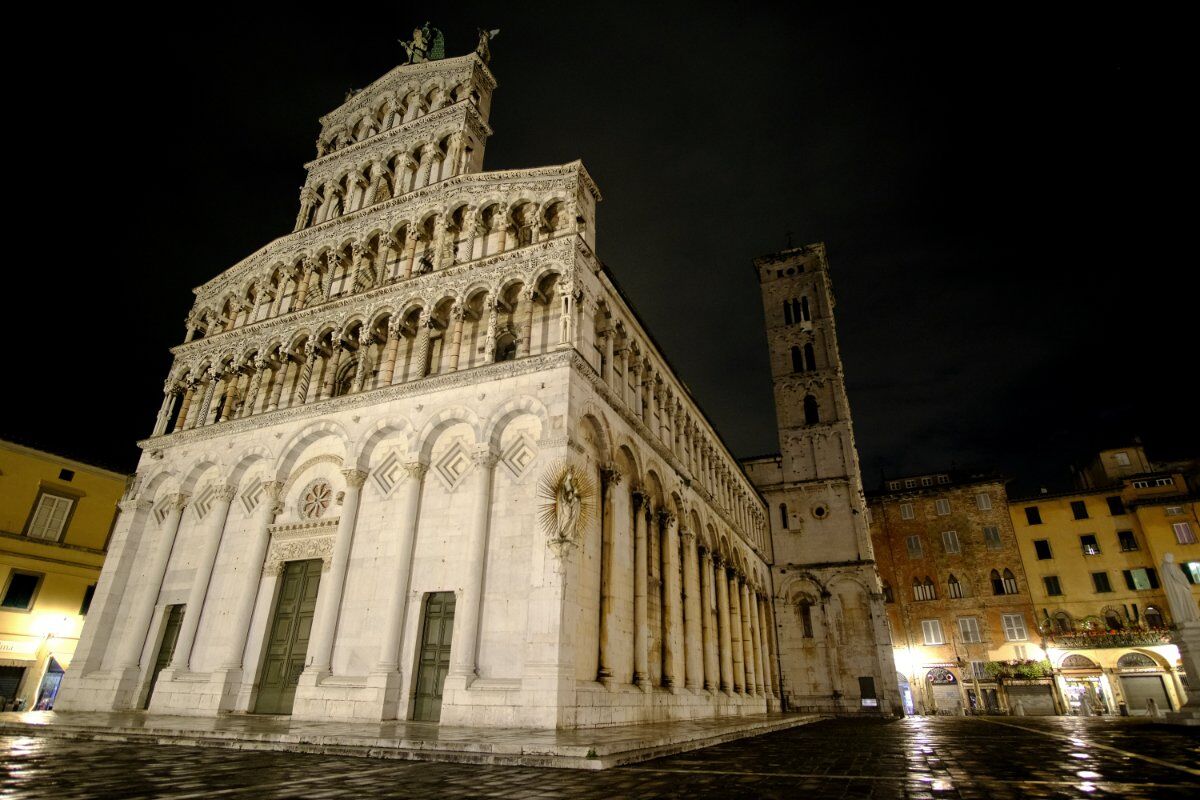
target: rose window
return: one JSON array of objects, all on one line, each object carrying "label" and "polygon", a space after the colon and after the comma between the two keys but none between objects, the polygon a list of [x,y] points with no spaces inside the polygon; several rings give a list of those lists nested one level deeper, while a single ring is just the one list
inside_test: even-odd
[{"label": "rose window", "polygon": [[309,486],[301,498],[301,513],[304,518],[313,519],[321,517],[330,506],[332,499],[332,490],[329,484],[323,481],[318,481]]}]

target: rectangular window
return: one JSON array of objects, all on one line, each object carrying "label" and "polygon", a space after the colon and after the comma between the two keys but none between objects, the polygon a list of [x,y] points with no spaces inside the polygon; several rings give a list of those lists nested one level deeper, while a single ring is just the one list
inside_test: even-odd
[{"label": "rectangular window", "polygon": [[981,641],[980,633],[977,619],[972,617],[959,618],[958,623],[962,640],[964,643],[977,643]]},{"label": "rectangular window", "polygon": [[936,477],[939,484],[950,484],[950,477],[947,475],[940,475]]},{"label": "rectangular window", "polygon": [[1035,525],[1042,524],[1039,507],[1035,506],[1031,506],[1024,509],[1028,525]]},{"label": "rectangular window", "polygon": [[1002,543],[998,527],[994,526],[985,526],[983,529],[984,538],[988,548],[993,550],[1002,549]]},{"label": "rectangular window", "polygon": [[1122,451],[1114,454],[1114,458],[1117,464],[1121,466],[1130,466],[1130,459],[1127,452]]},{"label": "rectangular window", "polygon": [[917,485],[915,479],[906,479],[904,483],[906,488],[913,488]]},{"label": "rectangular window", "polygon": [[44,492],[39,496],[27,529],[27,535],[32,538],[56,542],[61,540],[74,500],[70,498]]},{"label": "rectangular window", "polygon": [[1007,641],[1024,641],[1028,638],[1026,630],[1024,617],[1020,614],[1002,614],[1002,621],[1005,637]]},{"label": "rectangular window", "polygon": [[921,486],[933,486],[933,477],[922,477],[921,480]]},{"label": "rectangular window", "polygon": [[1148,488],[1150,484],[1148,480],[1136,480],[1131,483],[1134,488]]},{"label": "rectangular window", "polygon": [[1173,523],[1173,528],[1178,544],[1194,544],[1198,541],[1195,533],[1188,522]]},{"label": "rectangular window", "polygon": [[992,509],[992,504],[990,496],[986,493],[981,492],[976,494],[976,505],[979,510],[987,511]]},{"label": "rectangular window", "polygon": [[906,540],[907,550],[909,557],[914,559],[922,557],[923,553],[921,541],[918,535],[908,536]]},{"label": "rectangular window", "polygon": [[1101,551],[1095,534],[1086,534],[1080,536],[1081,549],[1084,555],[1098,555]]},{"label": "rectangular window", "polygon": [[971,661],[970,663],[971,673],[975,680],[980,681],[984,681],[988,680],[988,677],[984,661]]},{"label": "rectangular window", "polygon": [[1174,481],[1170,478],[1156,478],[1153,484],[1157,487],[1165,487],[1174,485]]},{"label": "rectangular window", "polygon": [[1053,558],[1049,542],[1046,539],[1034,540],[1035,550],[1038,560],[1048,560]]},{"label": "rectangular window", "polygon": [[1092,577],[1096,593],[1104,593],[1111,592],[1112,590],[1107,573],[1103,572],[1093,572]]},{"label": "rectangular window", "polygon": [[1136,591],[1160,588],[1155,568],[1136,568],[1129,570],[1124,570],[1123,573],[1126,583],[1128,589]]},{"label": "rectangular window", "polygon": [[1165,509],[1166,516],[1181,516],[1184,512],[1182,506],[1167,506]]},{"label": "rectangular window", "polygon": [[1046,593],[1049,596],[1059,596],[1063,594],[1060,584],[1059,578],[1056,576],[1047,576],[1043,577]]},{"label": "rectangular window", "polygon": [[86,588],[79,613],[82,616],[86,616],[90,608],[96,587],[93,583]]},{"label": "rectangular window", "polygon": [[904,503],[900,505],[900,515],[903,520],[911,520],[915,517],[913,505],[910,503]]},{"label": "rectangular window", "polygon": [[946,553],[951,554],[955,554],[960,552],[960,543],[956,531],[942,531],[943,545]]},{"label": "rectangular window", "polygon": [[1014,645],[1013,649],[1015,658],[1021,661],[1027,660],[1026,649],[1024,645]]},{"label": "rectangular window", "polygon": [[896,490],[900,489],[901,485],[900,481],[890,481],[889,484],[889,489]]},{"label": "rectangular window", "polygon": [[1133,531],[1117,531],[1119,545],[1122,552],[1136,551],[1139,549],[1137,541]]},{"label": "rectangular window", "polygon": [[937,499],[935,503],[936,511],[937,515],[942,516],[949,515],[951,511],[949,499]]},{"label": "rectangular window", "polygon": [[924,645],[936,645],[943,644],[944,640],[941,626],[939,620],[921,620],[924,640]]},{"label": "rectangular window", "polygon": [[1070,504],[1074,519],[1079,520],[1088,518],[1088,514],[1085,502],[1083,501],[1071,501]]},{"label": "rectangular window", "polygon": [[39,574],[14,571],[10,573],[8,584],[5,590],[3,598],[0,602],[0,607],[7,610],[24,611],[31,609],[43,576]]},{"label": "rectangular window", "polygon": [[1117,496],[1111,496],[1106,498],[1109,509],[1110,515],[1115,516],[1124,515],[1126,512],[1121,497]]}]

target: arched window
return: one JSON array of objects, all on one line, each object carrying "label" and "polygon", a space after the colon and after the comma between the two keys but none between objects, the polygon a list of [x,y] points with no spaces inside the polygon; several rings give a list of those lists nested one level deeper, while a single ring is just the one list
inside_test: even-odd
[{"label": "arched window", "polygon": [[805,370],[800,348],[797,346],[792,346],[790,350],[792,366],[793,372],[802,372]]},{"label": "arched window", "polygon": [[799,319],[802,321],[811,321],[809,298],[806,296],[801,298],[800,305],[800,312]]},{"label": "arched window", "polygon": [[808,395],[804,398],[803,405],[806,425],[814,425],[820,423],[819,407],[816,399],[813,395]]},{"label": "arched window", "polygon": [[913,577],[912,585],[914,600],[920,600],[924,599],[922,585],[917,577]]},{"label": "arched window", "polygon": [[917,578],[913,579],[914,598],[917,600],[935,600],[937,597],[935,585],[929,576],[925,576],[924,582],[919,582]]},{"label": "arched window", "polygon": [[1053,618],[1054,629],[1056,633],[1063,634],[1068,634],[1074,631],[1073,623],[1071,617],[1065,612],[1060,611],[1055,614]]},{"label": "arched window", "polygon": [[1006,593],[1003,579],[997,570],[993,569],[990,574],[990,579],[994,596],[995,595],[1002,595]]},{"label": "arched window", "polygon": [[812,610],[812,603],[806,600],[802,600],[799,606],[799,610],[802,624],[802,634],[804,638],[813,638]]},{"label": "arched window", "polygon": [[517,345],[515,337],[510,334],[505,334],[497,339],[496,348],[495,361],[498,362],[514,360],[516,356]]},{"label": "arched window", "polygon": [[1119,614],[1114,609],[1109,609],[1104,612],[1105,625],[1107,630],[1122,630],[1124,626]]},{"label": "arched window", "polygon": [[816,371],[816,365],[815,352],[812,343],[808,343],[804,345],[804,359],[806,371]]},{"label": "arched window", "polygon": [[1006,568],[1003,573],[1003,585],[1005,594],[1018,594],[1018,589],[1017,582],[1014,575],[1010,570]]},{"label": "arched window", "polygon": [[948,594],[950,598],[961,598],[964,596],[962,586],[954,574],[950,574],[948,581]]},{"label": "arched window", "polygon": [[793,324],[793,317],[792,313],[791,302],[787,300],[783,301],[784,318],[785,324],[789,325]]},{"label": "arched window", "polygon": [[1147,627],[1154,629],[1165,628],[1165,622],[1160,610],[1153,606],[1148,606],[1145,611],[1144,616]]},{"label": "arched window", "polygon": [[781,503],[779,507],[782,529],[789,529],[789,524],[788,509],[786,503]]},{"label": "arched window", "polygon": [[1117,664],[1118,668],[1127,669],[1139,669],[1154,668],[1157,666],[1153,659],[1142,653],[1131,652],[1124,655],[1119,658]]},{"label": "arched window", "polygon": [[336,378],[333,390],[333,397],[348,395],[351,391],[354,377],[356,372],[357,360],[350,360],[341,367]]},{"label": "arched window", "polygon": [[1097,669],[1097,664],[1085,656],[1074,654],[1063,659],[1060,666],[1065,669]]}]

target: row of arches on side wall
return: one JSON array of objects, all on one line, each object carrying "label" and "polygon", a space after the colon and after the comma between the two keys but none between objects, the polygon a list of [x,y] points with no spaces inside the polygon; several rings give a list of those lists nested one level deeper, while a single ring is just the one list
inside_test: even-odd
[{"label": "row of arches on side wall", "polygon": [[578,679],[652,686],[723,689],[749,695],[772,694],[779,685],[773,670],[774,654],[765,565],[726,526],[724,520],[699,504],[685,502],[686,489],[677,476],[654,458],[645,458],[632,441],[613,441],[602,413],[592,410],[583,417],[577,434],[585,453],[589,480],[599,488],[599,511],[582,544],[584,571],[580,581],[596,616],[585,614],[580,638],[598,642],[594,658],[579,661]]},{"label": "row of arches on side wall", "polygon": [[798,299],[794,298],[786,299],[782,302],[784,323],[788,325],[804,322],[810,322],[812,318],[811,315],[810,304],[808,296],[802,296]]},{"label": "row of arches on side wall", "polygon": [[189,317],[186,341],[202,338],[422,274],[545,241],[569,232],[570,214],[561,196],[488,201],[476,206],[464,204],[445,210],[429,209],[386,230],[375,230],[360,239],[351,238],[331,247],[320,248],[311,254],[299,253],[273,264],[266,273],[246,280],[238,289],[229,291],[219,299],[196,307]]},{"label": "row of arches on side wall", "polygon": [[377,98],[370,106],[355,111],[344,120],[330,124],[322,132],[317,141],[317,158],[322,157],[350,145],[363,141],[377,134],[460,102],[469,101],[478,105],[479,93],[465,82],[453,84],[432,81],[421,86],[412,85]]},{"label": "row of arches on side wall", "polygon": [[544,353],[571,342],[572,328],[563,298],[568,289],[559,270],[545,267],[530,278],[513,275],[492,286],[475,286],[458,295],[446,295],[435,301],[416,298],[341,322],[316,322],[289,335],[191,365],[178,366],[168,384],[154,435],[186,430],[503,361]]},{"label": "row of arches on side wall", "polygon": [[760,499],[741,469],[725,451],[668,369],[660,363],[652,349],[632,333],[633,326],[625,324],[604,301],[599,301],[592,321],[594,350],[592,362],[618,402],[640,420],[650,434],[655,437],[684,464],[698,486],[711,496],[716,504],[732,516],[735,522],[760,549],[765,549],[766,515]]}]

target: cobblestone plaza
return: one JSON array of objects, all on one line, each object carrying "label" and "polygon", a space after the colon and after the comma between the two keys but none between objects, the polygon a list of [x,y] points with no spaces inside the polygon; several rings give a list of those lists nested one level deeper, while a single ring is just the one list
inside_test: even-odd
[{"label": "cobblestone plaza", "polygon": [[667,758],[599,772],[393,761],[173,746],[155,747],[37,737],[4,737],[0,792],[6,798],[186,798],[469,797],[506,798],[714,797],[815,798],[1038,798],[1093,797],[1150,798],[1195,797],[1200,789],[1200,737],[1193,731],[1127,718],[909,718],[894,721],[832,720]]}]

